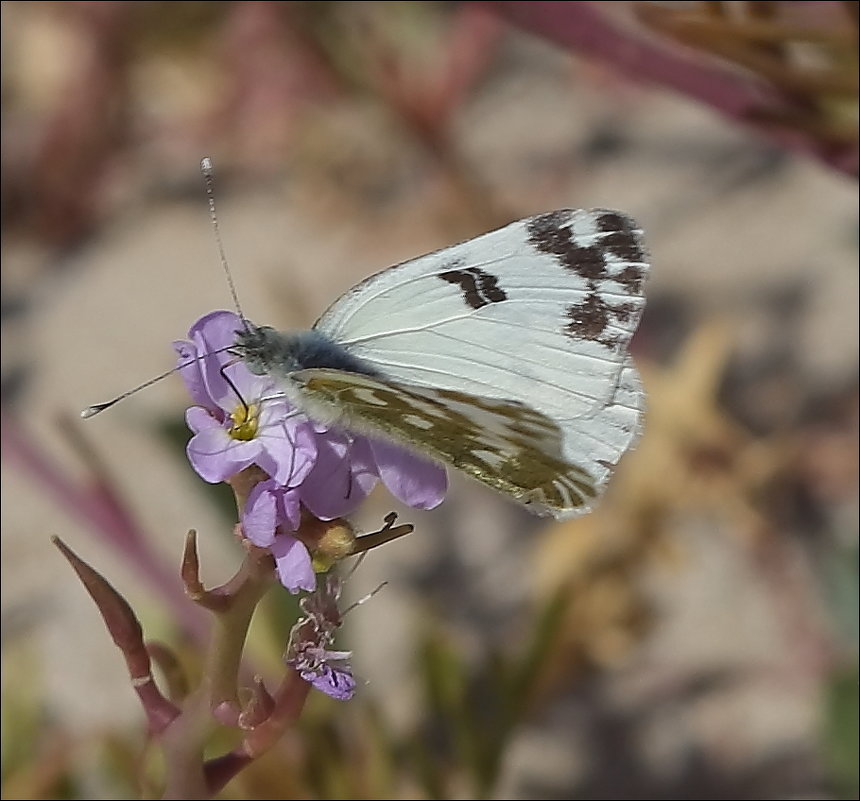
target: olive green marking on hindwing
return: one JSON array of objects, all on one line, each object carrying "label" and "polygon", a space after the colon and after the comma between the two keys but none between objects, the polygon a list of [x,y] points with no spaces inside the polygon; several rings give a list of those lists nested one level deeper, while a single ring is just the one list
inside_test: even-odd
[{"label": "olive green marking on hindwing", "polygon": [[520,403],[486,399],[455,391],[411,386],[380,381],[363,375],[330,370],[306,370],[293,376],[311,399],[337,410],[347,422],[363,433],[377,432],[382,436],[457,468],[484,484],[525,504],[539,503],[559,512],[581,507],[596,496],[593,478],[581,467],[566,462],[561,456],[562,431],[551,419]]}]

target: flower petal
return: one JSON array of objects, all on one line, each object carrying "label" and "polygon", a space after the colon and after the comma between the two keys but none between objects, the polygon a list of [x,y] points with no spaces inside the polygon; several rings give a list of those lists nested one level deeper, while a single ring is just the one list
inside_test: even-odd
[{"label": "flower petal", "polygon": [[192,406],[187,409],[185,415],[186,423],[191,430],[196,434],[209,429],[223,429],[222,423],[213,416],[213,412],[205,408],[198,406]]},{"label": "flower petal", "polygon": [[239,316],[232,311],[218,310],[209,313],[198,319],[189,330],[189,338],[198,346],[202,344],[206,346],[201,352],[209,352],[229,347],[234,344],[237,331],[243,330],[243,323]]},{"label": "flower petal", "polygon": [[195,404],[208,408],[213,408],[213,401],[209,395],[205,380],[203,375],[201,362],[197,357],[199,352],[193,343],[185,341],[173,341],[173,348],[177,355],[177,367],[189,393]]},{"label": "flower petal", "polygon": [[260,444],[254,440],[244,441],[232,439],[225,429],[219,427],[200,431],[192,437],[186,448],[188,458],[196,472],[207,482],[216,483],[226,480],[254,462],[260,450]]},{"label": "flower petal", "polygon": [[360,437],[350,443],[344,435],[329,433],[316,436],[318,453],[315,465],[300,488],[302,502],[320,520],[329,520],[351,513],[369,493],[378,481],[372,456],[365,439]]},{"label": "flower petal", "polygon": [[258,433],[257,438],[261,444],[261,453],[257,463],[282,486],[295,487],[302,483],[313,467],[317,457],[316,437],[311,427],[294,419],[282,420],[273,425],[269,425]]},{"label": "flower petal", "polygon": [[310,555],[305,545],[293,537],[285,534],[281,534],[276,537],[274,542],[270,547],[270,551],[275,558],[278,577],[283,586],[294,594],[301,590],[313,590],[316,585],[316,578],[312,566]]},{"label": "flower petal", "polygon": [[337,700],[350,700],[354,694],[356,683],[348,664],[337,667],[327,663],[318,674],[302,673],[302,678],[310,682],[312,686]]},{"label": "flower petal", "polygon": [[278,522],[293,531],[297,531],[301,521],[301,509],[300,496],[297,489],[283,490],[278,494]]},{"label": "flower petal", "polygon": [[401,447],[378,440],[370,439],[369,443],[381,479],[392,495],[410,507],[422,509],[432,509],[441,503],[445,498],[448,486],[447,475],[445,468],[409,452]]},{"label": "flower petal", "polygon": [[207,356],[199,361],[201,374],[210,402],[229,412],[240,402],[235,390],[227,381],[221,371],[225,369],[229,372],[231,380],[242,395],[254,398],[240,383],[247,383],[252,376],[245,366],[239,363],[228,368],[224,366],[233,359],[225,350],[235,343],[236,332],[242,329],[243,325],[241,320],[235,313],[226,311],[215,311],[204,316],[194,323],[189,331],[189,337],[198,354]]},{"label": "flower petal", "polygon": [[274,491],[277,485],[272,481],[265,481],[257,484],[250,492],[242,516],[242,530],[245,537],[259,547],[270,547],[274,542],[277,523],[277,497]]}]

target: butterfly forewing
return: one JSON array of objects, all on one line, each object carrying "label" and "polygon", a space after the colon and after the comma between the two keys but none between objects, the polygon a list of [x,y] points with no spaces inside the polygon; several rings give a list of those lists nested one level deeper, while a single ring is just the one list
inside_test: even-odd
[{"label": "butterfly forewing", "polygon": [[533,511],[564,516],[584,511],[596,494],[593,477],[583,468],[566,462],[561,456],[562,432],[552,420],[520,403],[477,397],[454,390],[409,386],[342,371],[312,369],[294,373],[291,378],[300,386],[309,404],[322,407],[341,416],[337,423],[350,430],[392,441],[459,469],[488,486],[530,507]]},{"label": "butterfly forewing", "polygon": [[525,219],[488,234],[405,263],[372,276],[344,295],[319,319],[315,327],[354,356],[363,359],[387,379],[412,387],[527,406],[554,423],[560,431],[560,456],[568,463],[581,464],[599,487],[638,433],[642,391],[626,349],[644,307],[643,287],[648,267],[639,227],[625,214],[606,210],[563,210]]}]

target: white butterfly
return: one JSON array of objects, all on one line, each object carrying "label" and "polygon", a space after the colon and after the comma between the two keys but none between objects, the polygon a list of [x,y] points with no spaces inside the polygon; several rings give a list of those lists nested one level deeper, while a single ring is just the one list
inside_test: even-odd
[{"label": "white butterfly", "polygon": [[311,418],[351,432],[389,440],[462,471],[539,513],[566,517],[586,512],[602,491],[616,463],[638,436],[645,394],[626,348],[644,308],[643,286],[649,268],[637,224],[623,213],[605,210],[561,210],[528,218],[468,241],[404,263],[370,277],[340,297],[307,332],[287,333],[252,325],[237,334],[235,351],[253,373],[274,376],[288,400]]}]

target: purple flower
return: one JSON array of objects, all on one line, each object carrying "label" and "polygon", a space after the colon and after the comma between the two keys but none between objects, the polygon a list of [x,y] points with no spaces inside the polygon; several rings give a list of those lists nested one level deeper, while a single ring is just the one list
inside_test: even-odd
[{"label": "purple flower", "polygon": [[353,696],[356,684],[348,661],[352,654],[348,651],[331,650],[336,629],[341,625],[342,617],[337,605],[341,590],[341,583],[337,578],[328,576],[312,594],[303,598],[300,604],[304,614],[292,628],[284,660],[297,670],[302,678],[317,689],[338,700],[349,700]]},{"label": "purple flower", "polygon": [[251,490],[242,515],[242,529],[245,537],[259,547],[268,548],[274,557],[279,578],[284,587],[293,593],[303,590],[314,590],[316,583],[311,557],[306,546],[287,532],[298,530],[301,515],[298,489],[282,487],[271,479],[259,483]]},{"label": "purple flower", "polygon": [[309,682],[317,689],[338,700],[350,700],[354,694],[356,683],[351,671],[351,666],[347,663],[341,666],[332,666],[331,661],[338,659],[346,659],[351,656],[351,652],[340,652],[326,651],[320,668],[315,671],[299,671],[302,678]]},{"label": "purple flower", "polygon": [[308,475],[316,460],[316,441],[313,426],[301,415],[296,414],[285,401],[277,397],[277,390],[272,379],[253,375],[240,363],[230,364],[234,359],[223,350],[232,341],[241,322],[235,315],[227,312],[215,312],[198,320],[189,333],[190,341],[174,343],[181,365],[198,359],[180,371],[196,404],[186,411],[186,422],[194,434],[187,446],[187,454],[194,470],[209,483],[224,481],[254,463],[283,486],[298,485]]},{"label": "purple flower", "polygon": [[349,514],[364,500],[380,479],[395,498],[414,508],[431,509],[441,503],[447,491],[447,476],[444,468],[387,443],[358,436],[350,436],[333,430],[317,435],[317,458],[314,466],[301,488],[301,501],[318,519],[329,520]]},{"label": "purple flower", "polygon": [[186,420],[193,434],[186,451],[196,473],[211,483],[224,481],[253,464],[270,477],[252,490],[242,514],[243,533],[253,543],[270,549],[275,557],[281,582],[293,592],[315,586],[307,548],[288,532],[298,531],[303,507],[320,520],[331,520],[352,513],[380,479],[397,499],[414,508],[432,509],[444,499],[447,489],[446,469],[391,444],[320,426],[286,401],[271,377],[254,375],[228,351],[245,323],[234,313],[218,310],[201,318],[190,328],[188,340],[174,343],[179,367],[195,405],[186,411]]},{"label": "purple flower", "polygon": [[329,648],[332,639],[327,633],[317,629],[309,619],[301,618],[292,629],[285,662],[294,668],[304,680],[309,682],[317,689],[338,700],[349,700],[353,696],[356,684],[349,661],[352,651],[336,651]]}]

